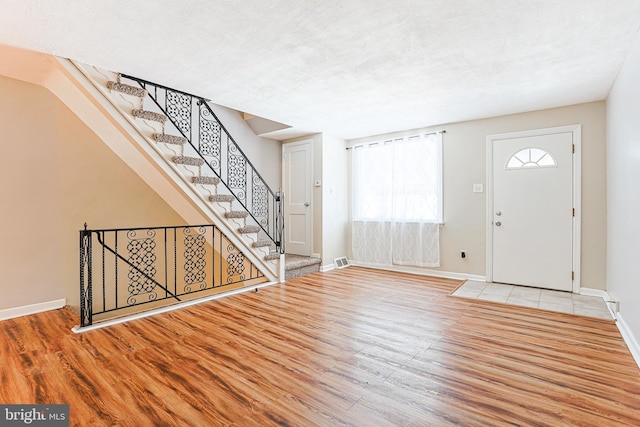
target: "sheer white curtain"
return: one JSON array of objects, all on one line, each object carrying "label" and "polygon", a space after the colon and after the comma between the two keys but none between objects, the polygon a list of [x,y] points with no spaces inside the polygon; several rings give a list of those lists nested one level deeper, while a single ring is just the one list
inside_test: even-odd
[{"label": "sheer white curtain", "polygon": [[389,265],[394,264],[432,267],[439,266],[439,225],[442,221],[442,200],[441,133],[436,133],[389,140],[355,147],[352,153],[352,249],[354,260],[375,265]]}]

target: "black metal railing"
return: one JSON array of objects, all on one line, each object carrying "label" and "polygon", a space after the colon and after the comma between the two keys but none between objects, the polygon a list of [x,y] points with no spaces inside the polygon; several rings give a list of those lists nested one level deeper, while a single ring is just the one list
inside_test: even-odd
[{"label": "black metal railing", "polygon": [[221,288],[260,283],[268,280],[215,225],[177,226],[99,230],[89,230],[86,225],[80,232],[80,322],[82,327],[91,325],[95,322],[204,296]]},{"label": "black metal railing", "polygon": [[156,108],[169,118],[171,130],[184,137],[189,141],[185,154],[202,158],[205,162],[205,170],[203,174],[218,177],[228,193],[233,194],[245,210],[249,212],[251,221],[260,226],[266,236],[271,239],[280,253],[285,253],[282,246],[283,236],[283,217],[278,215],[282,213],[281,194],[271,189],[245,154],[214,113],[207,99],[129,75],[121,75],[121,81],[128,84],[134,83],[147,90],[149,99],[154,102],[144,109]]}]

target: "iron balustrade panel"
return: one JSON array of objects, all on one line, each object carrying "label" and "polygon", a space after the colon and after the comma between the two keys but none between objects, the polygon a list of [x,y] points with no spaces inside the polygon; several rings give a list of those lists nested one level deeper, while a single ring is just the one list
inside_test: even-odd
[{"label": "iron balustrade panel", "polygon": [[101,320],[142,311],[140,307],[151,309],[198,297],[217,288],[242,285],[246,282],[256,283],[266,280],[264,274],[251,263],[245,256],[214,224],[201,225],[100,230],[80,230],[80,326],[87,326]]},{"label": "iron balustrade panel", "polygon": [[188,142],[185,146],[183,155],[202,158],[205,162],[202,171],[202,175],[219,177],[221,182],[218,187],[218,194],[233,194],[236,200],[249,214],[248,223],[260,226],[263,235],[272,240],[275,246],[283,253],[282,242],[283,222],[278,222],[278,215],[282,209],[279,194],[272,190],[215,114],[206,99],[187,93],[131,76],[121,75],[122,83],[135,84],[146,89],[148,94],[143,103],[143,108],[166,115],[170,119],[165,126],[165,133],[180,135],[187,138]]},{"label": "iron balustrade panel", "polygon": [[91,242],[91,232],[87,231],[87,226],[85,223],[84,230],[80,230],[80,310],[81,316],[80,321],[81,325],[92,324],[92,262],[91,255],[92,251]]}]

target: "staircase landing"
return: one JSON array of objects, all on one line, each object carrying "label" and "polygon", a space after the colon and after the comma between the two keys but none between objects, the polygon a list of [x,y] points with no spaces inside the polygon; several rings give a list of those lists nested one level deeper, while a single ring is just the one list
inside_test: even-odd
[{"label": "staircase landing", "polygon": [[309,274],[320,271],[321,259],[317,258],[292,254],[285,254],[285,280],[289,280]]}]

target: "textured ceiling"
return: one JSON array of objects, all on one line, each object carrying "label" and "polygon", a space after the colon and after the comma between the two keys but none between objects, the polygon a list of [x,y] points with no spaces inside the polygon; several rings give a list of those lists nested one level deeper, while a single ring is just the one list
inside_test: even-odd
[{"label": "textured ceiling", "polygon": [[388,132],[605,99],[640,25],[640,0],[369,0],[194,0],[186,2],[162,0],[40,0],[0,0],[0,43],[48,53],[135,75],[210,98],[219,104],[293,126],[297,130],[328,133],[348,139]]}]

